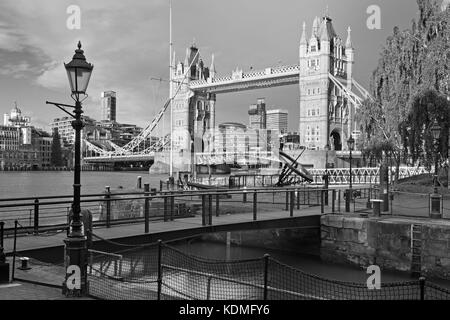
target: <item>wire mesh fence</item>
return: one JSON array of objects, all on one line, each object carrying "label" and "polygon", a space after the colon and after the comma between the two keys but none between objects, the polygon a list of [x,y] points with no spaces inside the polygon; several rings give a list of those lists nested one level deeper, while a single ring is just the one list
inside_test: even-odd
[{"label": "wire mesh fence", "polygon": [[193,300],[419,300],[423,299],[438,300],[450,300],[450,291],[424,279],[394,283],[381,283],[381,289],[368,289],[367,285],[362,283],[353,283],[333,280],[306,273],[300,270],[284,264],[268,256],[254,259],[227,261],[201,258],[186,253],[160,242],[148,245],[136,246],[127,245],[125,249],[116,254],[95,252],[89,263],[88,274],[90,293],[95,298],[118,300]]}]

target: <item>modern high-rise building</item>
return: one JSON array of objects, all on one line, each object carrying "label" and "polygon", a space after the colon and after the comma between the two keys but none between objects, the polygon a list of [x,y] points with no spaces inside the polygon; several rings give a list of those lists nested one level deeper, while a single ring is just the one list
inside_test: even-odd
[{"label": "modern high-rise building", "polygon": [[256,129],[266,129],[266,108],[265,99],[261,98],[257,100],[257,104],[255,105],[251,105],[248,112],[249,116],[249,128]]},{"label": "modern high-rise building", "polygon": [[102,116],[101,120],[103,121],[107,121],[114,122],[116,121],[116,92],[112,91],[106,91],[101,93],[101,99]]},{"label": "modern high-rise building", "polygon": [[266,113],[266,129],[271,130],[275,130],[279,132],[281,134],[287,133],[288,129],[288,112],[287,110],[279,109],[275,109],[273,110],[268,110]]}]

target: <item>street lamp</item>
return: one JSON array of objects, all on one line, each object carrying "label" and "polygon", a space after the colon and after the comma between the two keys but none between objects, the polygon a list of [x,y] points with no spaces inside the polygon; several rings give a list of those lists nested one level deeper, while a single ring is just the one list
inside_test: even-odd
[{"label": "street lamp", "polygon": [[431,196],[431,212],[430,214],[431,218],[441,218],[441,209],[440,211],[441,203],[441,196],[438,192],[438,166],[439,144],[439,140],[441,133],[441,128],[438,123],[436,118],[430,130],[434,139],[435,155],[435,164],[434,187],[434,192]]},{"label": "street lamp", "polygon": [[[75,106],[51,102],[45,102],[54,105],[75,119],[72,123],[72,126],[75,131],[75,158],[74,173],[73,196],[72,212],[73,216],[69,227],[70,229],[68,236],[64,241],[66,246],[65,250],[66,254],[65,260],[66,264],[66,279],[63,284],[63,293],[67,295],[76,296],[81,296],[87,294],[87,244],[83,226],[81,219],[80,193],[81,187],[80,181],[81,169],[81,131],[84,126],[82,118],[82,101],[87,98],[86,92],[93,69],[93,65],[87,62],[81,47],[81,42],[78,42],[78,48],[75,53],[71,62],[64,64],[67,74],[72,94],[71,97],[75,102]],[[72,114],[64,108],[70,108],[74,109]],[[79,279],[71,280],[79,274]],[[84,99],[80,101],[80,96],[84,96]]]},{"label": "street lamp", "polygon": [[352,187],[352,151],[354,150],[355,142],[355,141],[351,134],[350,137],[347,142],[348,148],[350,152],[349,156],[350,168],[350,180],[349,189],[347,193],[346,204],[346,212],[350,212],[350,203],[353,196]]}]

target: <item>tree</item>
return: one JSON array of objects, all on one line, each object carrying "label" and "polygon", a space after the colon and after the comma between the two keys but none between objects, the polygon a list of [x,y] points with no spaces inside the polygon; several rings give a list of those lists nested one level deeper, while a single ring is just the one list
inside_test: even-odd
[{"label": "tree", "polygon": [[51,161],[52,165],[58,167],[63,166],[63,164],[61,146],[59,133],[57,128],[54,128],[53,133],[53,138],[51,150]]},{"label": "tree", "polygon": [[[358,114],[361,127],[362,134],[359,144],[365,154],[371,156],[380,161],[383,154],[394,158],[397,168],[411,156],[414,162],[418,161],[429,163],[429,159],[424,161],[429,153],[430,144],[428,132],[423,128],[428,128],[430,119],[437,116],[443,130],[440,145],[442,155],[446,150],[448,135],[448,106],[449,88],[450,42],[450,7],[442,11],[440,2],[433,0],[417,0],[420,14],[417,22],[413,20],[411,28],[402,32],[395,26],[392,36],[389,36],[381,53],[378,65],[372,75],[370,89],[374,98],[363,103]],[[432,114],[425,114],[424,109]],[[426,102],[427,108],[423,109]],[[428,105],[434,105],[428,109]]]}]

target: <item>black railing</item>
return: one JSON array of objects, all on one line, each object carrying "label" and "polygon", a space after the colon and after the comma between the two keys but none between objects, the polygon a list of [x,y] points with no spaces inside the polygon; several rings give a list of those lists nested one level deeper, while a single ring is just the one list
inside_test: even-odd
[{"label": "black railing", "polygon": [[[255,221],[263,211],[287,211],[292,218],[297,210],[316,206],[321,208],[320,213],[332,213],[337,206],[334,198],[330,196],[337,191],[333,189],[307,188],[290,187],[282,188],[250,188],[238,190],[234,189],[211,189],[203,191],[179,190],[163,191],[151,190],[147,185],[143,192],[118,192],[112,193],[108,188],[104,193],[83,195],[81,201],[82,209],[90,211],[93,217],[93,226],[98,227],[109,227],[120,224],[139,223],[144,223],[145,232],[149,233],[149,222],[155,220],[173,221],[180,218],[191,217],[197,214],[202,214],[203,225],[212,225],[213,215],[218,218],[224,213],[251,213]],[[2,219],[5,223],[5,235],[11,235],[14,221],[17,220],[23,227],[19,232],[24,232],[38,234],[42,232],[59,230],[67,227],[69,223],[72,200],[72,196],[36,197],[6,199],[0,199],[0,212]],[[328,198],[332,199],[328,206],[324,200]]]}]

